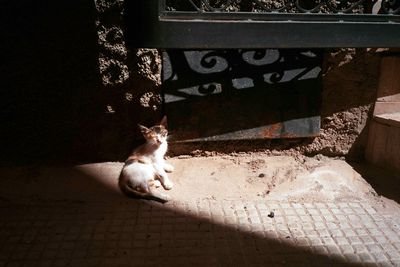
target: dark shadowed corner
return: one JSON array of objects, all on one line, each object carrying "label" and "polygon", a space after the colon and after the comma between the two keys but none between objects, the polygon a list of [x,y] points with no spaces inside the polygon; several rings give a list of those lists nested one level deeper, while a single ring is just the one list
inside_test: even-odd
[{"label": "dark shadowed corner", "polygon": [[[2,156],[3,160],[30,161],[40,159],[55,159],[59,158],[68,159],[79,156],[85,156],[85,152],[96,146],[99,119],[101,114],[100,80],[98,68],[98,58],[97,37],[95,25],[96,13],[93,1],[82,1],[78,4],[70,1],[44,1],[39,3],[35,1],[9,1],[2,5],[2,35],[8,41],[3,43],[2,52],[2,84],[1,89],[4,95],[1,99],[2,105],[2,128],[7,130],[2,131],[3,152]],[[76,149],[77,142],[82,145],[79,154]]]}]

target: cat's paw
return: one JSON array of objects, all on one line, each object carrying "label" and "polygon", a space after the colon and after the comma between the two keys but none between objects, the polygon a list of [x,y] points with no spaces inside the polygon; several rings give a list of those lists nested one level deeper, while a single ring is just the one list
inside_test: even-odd
[{"label": "cat's paw", "polygon": [[159,180],[155,180],[153,183],[154,187],[159,188],[161,186],[161,182]]},{"label": "cat's paw", "polygon": [[172,165],[165,163],[164,166],[164,170],[169,173],[173,172],[174,171],[174,167]]},{"label": "cat's paw", "polygon": [[168,195],[164,194],[163,195],[162,201],[165,203],[168,202],[172,200],[172,197]]},{"label": "cat's paw", "polygon": [[171,181],[167,180],[168,181],[165,181],[163,185],[164,189],[169,190],[171,190],[173,187],[173,183]]}]

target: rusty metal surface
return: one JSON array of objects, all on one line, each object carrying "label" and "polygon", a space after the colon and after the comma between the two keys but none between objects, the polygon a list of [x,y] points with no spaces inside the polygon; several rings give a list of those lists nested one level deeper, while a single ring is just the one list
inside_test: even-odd
[{"label": "rusty metal surface", "polygon": [[313,137],[319,134],[320,127],[320,119],[319,110],[322,84],[320,75],[322,54],[320,50],[264,50],[200,50],[196,51],[168,50],[163,53],[163,79],[165,111],[168,117],[172,141],[204,141],[252,139]]}]

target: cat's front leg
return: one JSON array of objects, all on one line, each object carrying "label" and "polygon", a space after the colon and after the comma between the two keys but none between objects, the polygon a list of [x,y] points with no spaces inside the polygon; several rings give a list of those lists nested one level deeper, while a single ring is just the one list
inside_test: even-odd
[{"label": "cat's front leg", "polygon": [[173,183],[172,183],[164,169],[164,166],[160,166],[159,164],[155,164],[154,167],[156,171],[156,173],[161,183],[164,188],[164,189],[168,190],[172,189],[173,185]]},{"label": "cat's front leg", "polygon": [[163,163],[164,167],[163,167],[166,172],[170,173],[174,171],[174,167],[172,165],[165,162]]}]

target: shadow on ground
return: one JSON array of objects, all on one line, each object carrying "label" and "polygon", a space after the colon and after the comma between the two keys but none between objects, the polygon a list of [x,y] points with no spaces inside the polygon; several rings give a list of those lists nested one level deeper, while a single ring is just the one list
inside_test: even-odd
[{"label": "shadow on ground", "polygon": [[400,173],[398,173],[365,163],[350,163],[355,170],[357,172],[371,185],[378,194],[387,198],[395,201],[400,204],[400,194],[399,196],[400,188]]}]

